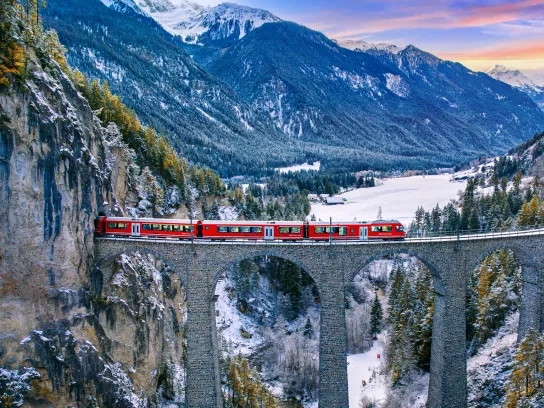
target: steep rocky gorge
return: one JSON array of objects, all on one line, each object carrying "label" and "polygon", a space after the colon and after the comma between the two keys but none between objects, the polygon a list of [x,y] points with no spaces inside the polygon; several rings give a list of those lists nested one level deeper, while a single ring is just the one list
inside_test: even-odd
[{"label": "steep rocky gorge", "polygon": [[184,360],[183,328],[184,296],[180,280],[161,260],[140,254],[124,254],[104,265],[93,265],[93,219],[107,202],[121,215],[129,189],[127,184],[125,150],[108,140],[108,133],[68,78],[53,63],[45,67],[35,55],[29,55],[26,79],[0,93],[0,405],[13,406],[52,406],[90,407],[183,406]]}]

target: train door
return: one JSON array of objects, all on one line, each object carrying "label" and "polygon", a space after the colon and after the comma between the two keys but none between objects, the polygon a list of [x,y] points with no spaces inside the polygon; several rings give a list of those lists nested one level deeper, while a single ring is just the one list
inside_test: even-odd
[{"label": "train door", "polygon": [[265,226],[265,235],[264,239],[267,240],[274,240],[274,227],[270,226]]},{"label": "train door", "polygon": [[132,236],[140,236],[140,224],[138,223],[132,223]]},{"label": "train door", "polygon": [[368,227],[366,226],[362,226],[364,227],[360,227],[360,234],[359,239],[364,241],[368,240]]}]

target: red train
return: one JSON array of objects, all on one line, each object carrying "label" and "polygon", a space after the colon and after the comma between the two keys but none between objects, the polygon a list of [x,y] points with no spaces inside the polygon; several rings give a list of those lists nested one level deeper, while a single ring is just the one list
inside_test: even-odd
[{"label": "red train", "polygon": [[188,239],[192,238],[199,239],[225,240],[240,239],[293,241],[309,240],[316,241],[327,241],[332,236],[332,240],[402,240],[406,235],[402,224],[394,220],[382,220],[370,222],[335,222],[331,223],[323,222],[263,221],[216,221],[198,220],[193,223],[189,220],[144,218],[135,219],[129,218],[100,216],[95,219],[95,236],[125,236]]}]

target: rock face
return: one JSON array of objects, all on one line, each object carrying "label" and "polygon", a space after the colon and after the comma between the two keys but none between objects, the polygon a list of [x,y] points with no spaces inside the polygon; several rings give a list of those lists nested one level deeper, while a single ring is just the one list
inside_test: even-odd
[{"label": "rock face", "polygon": [[112,260],[100,270],[93,266],[93,220],[106,202],[122,209],[128,191],[124,150],[111,144],[107,137],[116,129],[105,129],[67,77],[54,64],[43,68],[37,57],[30,55],[27,80],[0,93],[0,368],[0,395],[11,395],[12,401],[25,401],[26,406],[89,406],[112,407],[159,406],[163,401],[183,407],[183,295],[179,281],[160,260],[138,255],[124,255]]}]

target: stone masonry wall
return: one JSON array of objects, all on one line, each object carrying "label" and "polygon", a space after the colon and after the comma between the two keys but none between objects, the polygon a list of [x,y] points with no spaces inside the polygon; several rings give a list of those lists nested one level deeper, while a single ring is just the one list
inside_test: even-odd
[{"label": "stone masonry wall", "polygon": [[187,379],[187,403],[190,408],[221,407],[218,360],[215,337],[213,297],[218,277],[229,266],[243,259],[263,255],[275,256],[287,259],[301,266],[315,280],[321,299],[320,374],[319,407],[324,408],[348,408],[344,298],[346,286],[359,271],[374,260],[393,254],[405,253],[419,258],[431,271],[437,296],[433,332],[430,385],[427,407],[460,408],[467,406],[465,331],[465,300],[467,283],[471,272],[490,253],[501,248],[510,248],[519,258],[523,271],[523,291],[520,322],[520,335],[532,327],[541,328],[542,284],[544,235],[522,237],[502,237],[465,241],[440,241],[354,244],[312,244],[204,242],[156,242],[137,239],[115,240],[99,238],[96,242],[96,259],[105,261],[121,253],[136,251],[149,252],[167,261],[179,274],[187,289],[187,352],[188,356]]}]

